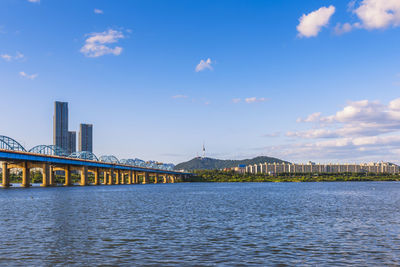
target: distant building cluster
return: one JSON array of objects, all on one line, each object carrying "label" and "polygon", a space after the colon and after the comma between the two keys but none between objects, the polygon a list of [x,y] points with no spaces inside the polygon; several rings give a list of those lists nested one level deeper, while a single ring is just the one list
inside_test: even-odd
[{"label": "distant building cluster", "polygon": [[[53,129],[53,144],[57,147],[61,148],[69,155],[76,152],[76,131],[69,131],[68,122],[68,103],[56,101],[54,106]],[[78,139],[79,140],[78,147],[78,152],[88,151],[89,152],[93,152],[93,124],[80,124],[80,129]]]},{"label": "distant building cluster", "polygon": [[241,172],[256,174],[267,174],[271,175],[285,173],[356,173],[395,174],[399,174],[400,170],[400,166],[390,163],[384,162],[374,163],[352,164],[318,164],[311,162],[305,164],[283,163],[265,163],[250,165],[248,165],[244,168],[236,167],[238,168],[233,169],[234,171]]}]

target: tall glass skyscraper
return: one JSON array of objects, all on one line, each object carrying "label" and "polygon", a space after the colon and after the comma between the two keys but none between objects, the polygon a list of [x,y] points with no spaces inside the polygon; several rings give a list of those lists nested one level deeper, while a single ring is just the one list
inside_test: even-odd
[{"label": "tall glass skyscraper", "polygon": [[93,152],[93,125],[91,124],[80,124],[80,128],[78,146],[79,151],[86,151]]},{"label": "tall glass skyscraper", "polygon": [[69,131],[68,134],[68,154],[72,154],[72,153],[76,152],[76,132],[74,131]]},{"label": "tall glass skyscraper", "polygon": [[68,103],[66,102],[62,102],[56,101],[54,106],[53,129],[53,144],[63,149],[68,152],[69,148],[68,145],[69,141],[68,126]]}]

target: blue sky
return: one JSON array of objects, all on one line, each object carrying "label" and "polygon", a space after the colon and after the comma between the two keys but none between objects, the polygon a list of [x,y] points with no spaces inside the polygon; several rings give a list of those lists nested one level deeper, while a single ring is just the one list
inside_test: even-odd
[{"label": "blue sky", "polygon": [[18,0],[1,0],[0,5],[0,107],[0,134],[13,137],[29,148],[37,144],[51,144],[53,107],[54,100],[69,102],[70,130],[77,130],[80,122],[94,123],[94,152],[98,155],[113,154],[120,158],[143,158],[176,163],[194,158],[205,142],[208,156],[235,159],[266,155],[296,162],[358,162],[383,160],[400,163],[400,65],[400,0],[323,1],[258,1],[254,0],[182,1],[144,0],[140,1]]}]

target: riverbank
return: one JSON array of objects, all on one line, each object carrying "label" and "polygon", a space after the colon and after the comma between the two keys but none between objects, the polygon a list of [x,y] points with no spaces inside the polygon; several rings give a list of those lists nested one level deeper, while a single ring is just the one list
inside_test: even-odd
[{"label": "riverbank", "polygon": [[364,173],[346,173],[334,174],[330,173],[322,174],[280,174],[275,176],[264,174],[242,174],[231,171],[230,172],[215,170],[199,170],[194,172],[194,176],[186,180],[188,182],[325,182],[348,181],[400,181],[400,175]]}]

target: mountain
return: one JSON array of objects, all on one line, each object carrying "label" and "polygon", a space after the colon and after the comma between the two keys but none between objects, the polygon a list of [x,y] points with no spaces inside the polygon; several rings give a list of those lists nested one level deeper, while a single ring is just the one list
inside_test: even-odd
[{"label": "mountain", "polygon": [[190,171],[193,170],[199,170],[206,169],[208,170],[219,169],[236,167],[239,165],[246,165],[264,163],[281,163],[288,162],[275,158],[263,156],[260,156],[252,159],[236,160],[224,160],[209,158],[204,158],[198,157],[186,162],[180,163],[175,166],[174,170],[182,170],[182,169]]}]

